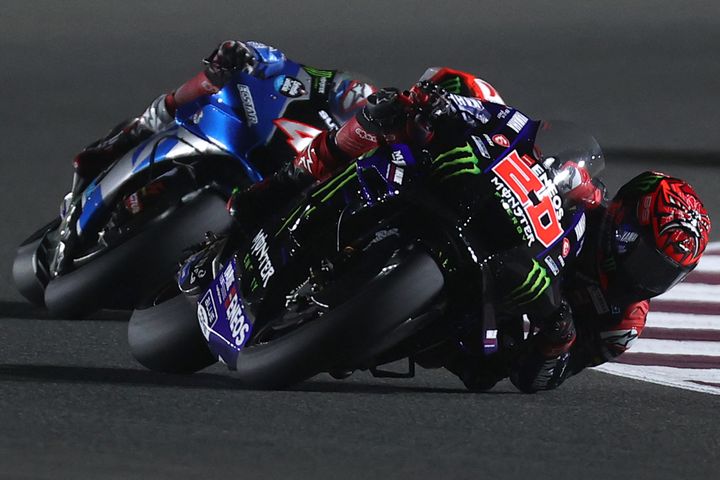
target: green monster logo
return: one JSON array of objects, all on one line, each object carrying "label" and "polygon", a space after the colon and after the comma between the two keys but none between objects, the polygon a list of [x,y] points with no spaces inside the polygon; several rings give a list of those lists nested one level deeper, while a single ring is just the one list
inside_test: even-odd
[{"label": "green monster logo", "polygon": [[[435,174],[445,175],[439,180],[444,181],[455,176],[464,174],[477,175],[483,173],[478,166],[479,161],[469,143],[464,146],[454,148],[437,156],[432,162]],[[461,167],[457,169],[454,168]]]},{"label": "green monster logo", "polygon": [[[312,193],[311,197],[315,199],[321,196],[319,199],[321,203],[325,203],[350,182],[357,178],[357,170],[356,163],[352,163],[341,173],[333,178],[323,185],[319,189]],[[276,237],[291,224],[297,220],[302,214],[306,219],[315,211],[317,207],[310,207],[307,203],[302,203],[290,214],[275,235]]]},{"label": "green monster logo", "polygon": [[645,173],[635,177],[628,184],[623,187],[623,191],[626,188],[632,190],[638,191],[642,194],[648,192],[656,187],[658,183],[662,180],[663,176],[658,174],[652,173]]},{"label": "green monster logo", "polygon": [[318,69],[312,67],[306,66],[305,66],[303,67],[306,72],[312,76],[317,77],[322,77],[329,78],[333,76],[335,71]]},{"label": "green monster logo", "polygon": [[518,305],[525,305],[537,299],[551,285],[551,280],[547,273],[546,269],[539,264],[534,258],[533,261],[533,266],[526,278],[526,281],[507,295],[507,300]]},{"label": "green monster logo", "polygon": [[460,94],[461,90],[461,82],[460,77],[455,76],[450,78],[446,79],[439,83],[439,86],[451,93]]}]

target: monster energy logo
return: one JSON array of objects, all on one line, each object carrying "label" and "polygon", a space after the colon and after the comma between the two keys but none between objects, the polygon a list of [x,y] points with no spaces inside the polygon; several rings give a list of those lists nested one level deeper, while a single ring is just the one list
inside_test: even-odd
[{"label": "monster energy logo", "polygon": [[461,81],[459,77],[455,76],[456,77],[449,78],[439,83],[439,86],[451,93],[460,94],[461,88]]},{"label": "monster energy logo", "polygon": [[333,76],[335,71],[318,69],[312,67],[306,66],[305,66],[303,67],[306,72],[312,76],[329,78]]},{"label": "monster energy logo", "polygon": [[[478,165],[479,160],[475,155],[473,150],[469,143],[464,146],[454,148],[437,156],[432,162],[435,173],[445,175],[439,180],[444,181],[455,176],[465,174],[478,175],[482,173]],[[448,174],[449,169],[451,170],[456,167],[460,168]]]},{"label": "monster energy logo", "polygon": [[[352,163],[348,168],[338,175],[328,181],[317,190],[310,197],[315,198],[322,196],[319,200],[323,203],[329,200],[340,190],[350,182],[357,178],[357,173],[356,164]],[[286,220],[275,235],[276,237],[286,228],[303,214],[307,218],[310,214],[316,210],[316,207],[310,207],[303,203],[294,210]]]},{"label": "monster energy logo", "polygon": [[527,276],[523,284],[511,291],[508,298],[518,305],[527,304],[537,299],[551,284],[551,280],[547,273],[546,269],[539,264],[534,258],[533,261],[533,267]]},{"label": "monster energy logo", "polygon": [[663,177],[660,175],[648,173],[644,173],[636,177],[623,187],[621,190],[628,189],[635,190],[639,192],[644,193],[649,191],[653,189],[659,182]]}]

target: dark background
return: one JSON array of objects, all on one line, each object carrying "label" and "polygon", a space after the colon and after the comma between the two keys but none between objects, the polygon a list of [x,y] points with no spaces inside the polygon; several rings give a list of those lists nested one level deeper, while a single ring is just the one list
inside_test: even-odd
[{"label": "dark background", "polygon": [[69,185],[71,156],[122,118],[140,113],[153,97],[176,86],[200,69],[200,61],[224,38],[255,39],[277,46],[294,59],[316,66],[360,71],[382,85],[408,86],[429,66],[446,65],[474,72],[497,87],[506,101],[536,118],[565,118],[579,123],[595,134],[608,153],[607,182],[612,189],[646,168],[656,168],[691,180],[716,218],[720,212],[720,196],[717,192],[720,112],[720,4],[715,1],[490,2],[464,1],[428,2],[392,1],[334,2],[308,1],[104,2],[3,1],[0,7],[0,147],[3,171],[0,186],[0,370],[0,478],[175,478],[208,472],[225,475],[364,478],[381,473],[391,478],[438,476],[559,477],[716,478],[720,467],[717,398],[591,373],[575,378],[559,391],[535,396],[518,395],[505,383],[496,395],[463,394],[457,381],[442,372],[423,372],[416,381],[378,381],[361,374],[342,384],[322,377],[286,393],[239,391],[221,367],[193,377],[162,376],[143,371],[127,355],[124,318],[107,315],[80,322],[52,321],[23,304],[9,281],[15,246],[54,214]]}]

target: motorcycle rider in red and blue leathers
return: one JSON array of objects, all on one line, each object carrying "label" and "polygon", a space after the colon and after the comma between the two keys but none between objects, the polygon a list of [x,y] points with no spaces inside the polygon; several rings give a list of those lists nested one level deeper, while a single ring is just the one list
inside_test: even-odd
[{"label": "motorcycle rider in red and blue leathers", "polygon": [[[608,205],[603,191],[587,177],[568,187],[565,193],[588,207],[582,244],[573,247],[574,258],[566,257],[564,243],[556,260],[568,263],[561,276],[550,276],[522,245],[490,254],[483,265],[493,285],[492,301],[499,318],[499,342],[511,347],[489,357],[458,347],[465,339],[427,351],[415,358],[423,367],[444,367],[455,373],[470,390],[486,390],[508,375],[515,386],[525,392],[553,389],[584,368],[611,360],[627,350],[643,331],[651,299],[677,284],[696,266],[709,239],[710,220],[693,187],[678,179],[654,172],[645,172],[624,185]],[[453,130],[464,129],[460,124],[474,121],[457,108],[463,97],[503,105],[504,101],[490,84],[470,74],[447,68],[430,68],[407,96],[394,89],[378,89],[338,72],[329,95],[343,108],[344,124],[337,130],[324,130],[283,169],[246,192],[234,196],[229,203],[231,213],[246,220],[273,211],[313,181],[324,180],[342,166],[382,144],[405,140],[428,144],[452,143]],[[112,135],[86,148],[75,159],[77,185],[85,181],[148,135],[171,122],[176,108],[202,95],[216,92],[236,69],[248,69],[259,75],[272,75],[272,66],[263,63],[262,43],[226,41],[207,58],[205,70],[173,92],[158,97],[140,117],[124,124]],[[438,103],[452,128],[430,127],[407,115],[409,103],[422,104],[445,97],[451,91],[457,98]],[[538,283],[542,277],[553,279],[532,299],[517,299],[511,294],[524,285]],[[503,328],[503,320],[525,314],[532,320],[527,340],[515,327]]]}]

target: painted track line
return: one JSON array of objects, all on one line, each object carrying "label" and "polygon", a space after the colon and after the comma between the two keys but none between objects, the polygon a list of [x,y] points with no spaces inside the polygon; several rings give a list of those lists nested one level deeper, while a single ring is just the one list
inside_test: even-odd
[{"label": "painted track line", "polygon": [[720,241],[709,245],[699,265],[686,281],[665,294],[651,301],[646,327],[641,336],[631,347],[629,351],[619,357],[616,361],[596,367],[599,371],[653,383],[711,394],[720,395]]}]

